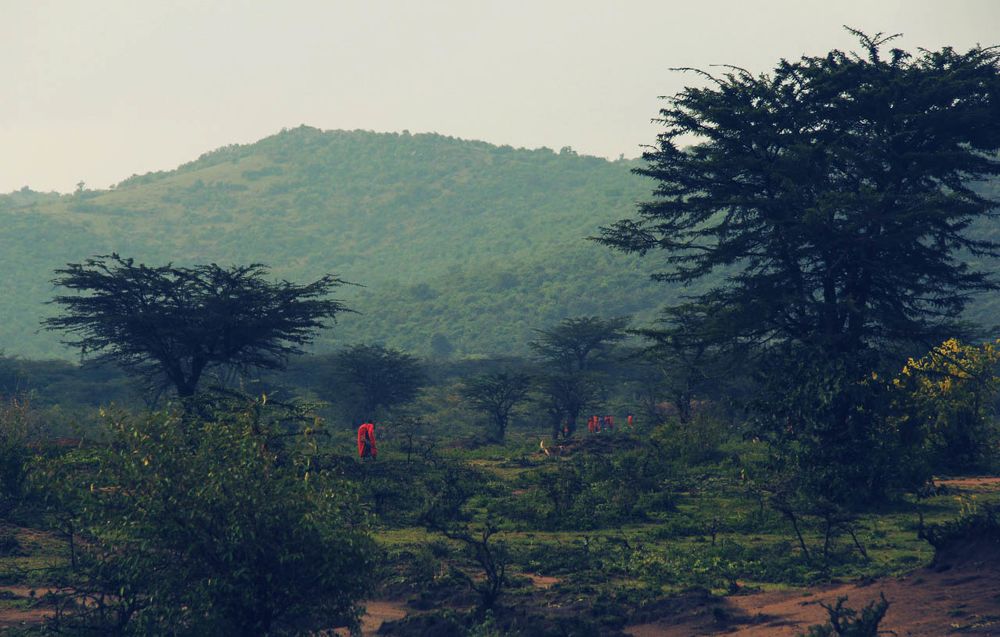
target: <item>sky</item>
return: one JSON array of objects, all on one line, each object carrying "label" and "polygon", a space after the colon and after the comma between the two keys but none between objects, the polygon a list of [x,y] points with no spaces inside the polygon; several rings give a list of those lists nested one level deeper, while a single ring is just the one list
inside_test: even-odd
[{"label": "sky", "polygon": [[28,186],[35,190],[69,192],[82,180],[88,188],[105,188],[134,174],[171,169],[221,145],[251,142],[302,123],[324,129],[430,132],[527,148],[572,146],[580,154],[634,157],[655,140],[658,97],[673,94],[699,79],[670,68],[735,64],[756,72],[768,71],[780,59],[857,47],[844,24],[869,32],[903,33],[898,45],[908,50],[1000,44],[1000,0],[685,0],[501,0],[254,0],[144,0],[0,0],[0,193]]}]

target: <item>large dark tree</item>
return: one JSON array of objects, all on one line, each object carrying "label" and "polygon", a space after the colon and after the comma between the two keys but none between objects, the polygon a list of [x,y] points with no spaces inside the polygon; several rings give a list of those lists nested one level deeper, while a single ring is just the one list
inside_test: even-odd
[{"label": "large dark tree", "polygon": [[531,377],[526,373],[505,371],[473,377],[464,383],[463,394],[476,409],[487,414],[493,427],[493,437],[500,442],[504,440],[511,413],[514,407],[526,399],[531,387]]},{"label": "large dark tree", "polygon": [[66,343],[154,379],[166,379],[182,398],[194,395],[205,371],[221,366],[272,369],[281,368],[289,355],[302,353],[302,346],[312,341],[314,333],[347,309],[340,301],[327,298],[331,291],[344,282],[330,275],[305,285],[267,280],[268,269],[260,263],[226,268],[214,264],[183,267],[169,265],[150,267],[114,254],[92,258],[57,270],[53,284],[78,293],[56,296],[53,302],[63,307],[63,314],[44,321],[47,328],[67,332],[71,337]]},{"label": "large dark tree", "polygon": [[639,205],[639,215],[602,230],[601,242],[628,252],[662,251],[669,268],[658,278],[683,284],[700,283],[712,276],[717,283],[688,299],[707,316],[726,315],[718,340],[756,346],[765,373],[757,407],[760,423],[782,450],[782,462],[805,472],[821,497],[880,497],[888,490],[891,459],[899,455],[881,417],[880,381],[870,376],[882,360],[900,364],[888,353],[919,340],[931,344],[958,331],[961,312],[975,293],[998,287],[986,271],[972,264],[997,256],[998,244],[976,238],[969,230],[974,223],[992,216],[995,204],[976,191],[975,182],[1000,175],[1000,53],[995,49],[922,51],[915,56],[885,45],[894,38],[856,33],[864,47],[861,55],[833,50],[827,55],[780,62],[771,74],[755,75],[733,66],[719,76],[698,71],[706,86],[686,89],[669,99],[659,121],[666,127],[638,173],[656,181],[655,199]]},{"label": "large dark tree", "polygon": [[756,76],[736,67],[718,77],[699,71],[708,86],[686,89],[669,99],[659,121],[666,127],[655,148],[643,154],[648,166],[635,171],[656,181],[655,199],[640,205],[639,216],[605,228],[600,241],[628,252],[664,251],[671,268],[659,278],[688,284],[720,271],[720,283],[697,299],[700,303],[736,312],[733,333],[760,341],[779,339],[818,346],[830,355],[853,354],[880,343],[938,336],[949,330],[973,293],[997,287],[986,273],[971,266],[966,259],[996,254],[997,244],[973,238],[967,231],[973,221],[989,216],[994,205],[972,189],[973,182],[1000,174],[1000,72],[997,49],[923,51],[915,57],[899,49],[883,50],[890,37],[858,35],[864,47],[863,56],[834,50],[824,56],[781,62],[772,74]]}]

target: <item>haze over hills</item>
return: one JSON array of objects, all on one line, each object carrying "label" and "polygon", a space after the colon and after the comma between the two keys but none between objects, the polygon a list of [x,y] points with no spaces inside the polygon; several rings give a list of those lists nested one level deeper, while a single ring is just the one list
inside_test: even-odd
[{"label": "haze over hills", "polygon": [[523,352],[534,328],[549,326],[567,316],[638,314],[647,319],[671,296],[665,286],[647,281],[654,260],[644,264],[586,240],[601,225],[631,214],[636,201],[649,196],[650,184],[629,172],[637,163],[579,156],[571,150],[526,150],[440,136],[318,130],[301,126],[248,145],[223,147],[177,169],[131,177],[109,190],[83,190],[64,196],[23,191],[0,196],[0,213],[6,230],[0,236],[4,274],[0,300],[0,348],[9,354],[33,357],[74,355],[59,345],[55,334],[38,331],[38,321],[54,308],[43,303],[55,293],[49,281],[55,268],[97,254],[116,252],[147,263],[267,263],[275,276],[304,282],[329,272],[366,287],[342,288],[340,296],[361,314],[347,315],[317,341],[320,350],[360,341],[382,342],[420,353],[468,355]]},{"label": "haze over hills", "polygon": [[[652,318],[660,306],[676,299],[677,290],[647,279],[657,266],[657,254],[640,261],[585,240],[602,225],[633,214],[636,202],[650,197],[651,183],[629,172],[638,162],[581,156],[570,150],[526,150],[436,135],[330,131],[299,126],[248,145],[222,147],[174,170],[130,177],[109,190],[81,190],[69,196],[23,190],[0,196],[0,264],[4,273],[0,295],[0,350],[8,355],[71,358],[76,354],[58,343],[57,335],[39,330],[39,320],[55,309],[44,304],[56,292],[49,282],[58,266],[113,251],[150,264],[239,263],[262,262],[271,266],[274,276],[297,281],[311,280],[329,272],[365,287],[343,287],[338,295],[361,314],[346,315],[317,339],[317,350],[327,350],[357,342],[380,342],[421,354],[468,356],[526,352],[534,329],[550,326],[567,316],[635,314],[640,323]],[[969,318],[994,325],[999,301],[987,296],[976,303]],[[996,223],[976,228],[978,235],[1000,237]],[[1000,193],[997,183],[983,186],[995,199]]]}]

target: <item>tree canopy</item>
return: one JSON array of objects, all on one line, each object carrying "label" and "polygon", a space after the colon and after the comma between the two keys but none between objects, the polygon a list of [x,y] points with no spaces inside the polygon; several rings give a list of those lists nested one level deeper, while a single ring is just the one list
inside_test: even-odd
[{"label": "tree canopy", "polygon": [[[899,49],[883,50],[893,38],[856,33],[864,47],[862,55],[833,50],[827,55],[780,62],[772,73],[757,76],[736,67],[719,76],[697,71],[709,85],[687,88],[670,98],[659,120],[665,127],[655,148],[643,154],[648,166],[635,171],[656,181],[655,199],[639,205],[639,215],[603,229],[600,241],[628,252],[664,251],[671,269],[658,275],[662,280],[689,283],[722,271],[724,279],[696,298],[700,303],[735,311],[731,334],[762,342],[779,339],[820,346],[826,352],[854,353],[879,342],[931,338],[954,330],[954,321],[975,292],[996,288],[989,274],[968,264],[967,257],[996,256],[998,244],[967,233],[973,221],[990,216],[996,204],[973,189],[974,182],[1000,175],[1000,68],[997,49],[976,47],[963,54],[949,48],[912,55]],[[693,136],[698,142],[689,148],[679,145]]]},{"label": "tree canopy", "polygon": [[549,363],[576,371],[585,371],[591,367],[595,359],[608,351],[611,346],[625,338],[624,331],[630,321],[629,317],[620,317],[605,319],[595,316],[582,317],[565,319],[555,327],[547,330],[535,330],[539,337],[530,343],[530,347]]},{"label": "tree canopy", "polygon": [[712,325],[694,332],[713,335],[710,342],[745,345],[756,351],[761,381],[753,401],[756,435],[766,438],[777,453],[772,474],[810,492],[808,501],[850,504],[880,500],[910,479],[902,467],[908,442],[892,427],[885,376],[873,372],[899,369],[899,347],[911,348],[961,333],[960,315],[975,293],[998,288],[981,261],[998,256],[999,243],[973,236],[972,225],[993,215],[996,203],[975,189],[976,183],[1000,175],[1000,50],[978,46],[962,54],[950,48],[913,54],[895,48],[884,50],[894,37],[853,32],[861,41],[862,54],[833,51],[824,56],[781,61],[771,74],[755,75],[734,66],[718,76],[697,70],[707,85],[683,89],[659,112],[665,129],[637,172],[656,181],[655,198],[639,205],[638,216],[602,229],[601,242],[627,252],[663,251],[668,268],[657,278],[687,285],[707,282],[674,311]]},{"label": "tree canopy", "polygon": [[505,371],[477,376],[466,381],[463,388],[463,394],[476,409],[487,414],[492,422],[494,439],[503,442],[511,412],[515,406],[526,399],[531,388],[532,378],[527,373]]},{"label": "tree canopy", "polygon": [[78,293],[55,296],[52,302],[63,307],[64,314],[43,321],[47,329],[64,331],[72,337],[66,343],[81,348],[83,354],[93,353],[154,379],[166,379],[183,398],[194,394],[205,371],[220,366],[273,369],[282,367],[289,355],[301,353],[320,328],[348,309],[342,302],[326,297],[344,281],[329,275],[304,285],[267,281],[268,268],[262,264],[236,265],[225,269],[215,264],[181,267],[170,264],[151,267],[116,254],[92,257],[81,263],[71,263],[56,272],[55,285]]},{"label": "tree canopy", "polygon": [[413,400],[419,390],[426,382],[426,375],[418,360],[405,352],[375,344],[358,344],[338,352],[332,359],[332,375],[328,380],[335,399],[348,409],[355,420],[373,420],[395,407]]},{"label": "tree canopy", "polygon": [[599,362],[606,358],[615,344],[625,339],[625,330],[631,318],[625,317],[606,319],[594,316],[565,319],[552,329],[536,331],[539,337],[528,345],[543,359],[544,371],[539,377],[538,385],[544,407],[550,415],[554,438],[558,438],[559,434],[573,435],[580,412],[595,401],[601,390]]}]

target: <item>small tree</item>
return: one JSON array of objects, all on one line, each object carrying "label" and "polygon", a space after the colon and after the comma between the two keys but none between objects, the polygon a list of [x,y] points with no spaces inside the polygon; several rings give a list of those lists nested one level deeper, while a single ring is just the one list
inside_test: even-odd
[{"label": "small tree", "polygon": [[485,520],[475,521],[470,514],[468,505],[470,497],[485,492],[481,478],[462,468],[453,465],[446,467],[444,479],[421,516],[421,521],[427,528],[463,545],[467,556],[482,570],[482,577],[473,577],[456,568],[456,573],[480,596],[479,615],[495,606],[508,582],[507,571],[510,556],[505,542],[496,538],[500,530],[495,520],[488,513]]},{"label": "small tree", "polygon": [[829,623],[810,626],[801,637],[877,637],[883,634],[895,634],[890,631],[881,631],[879,627],[890,605],[884,594],[880,592],[880,599],[872,601],[862,609],[860,613],[854,609],[844,605],[848,600],[847,596],[838,597],[833,607],[820,601],[821,606],[827,611],[829,618]]},{"label": "small tree", "polygon": [[690,421],[692,401],[712,388],[717,388],[731,378],[740,362],[741,354],[735,347],[721,349],[717,337],[719,317],[711,315],[702,307],[692,304],[666,309],[657,326],[653,328],[633,330],[634,334],[643,337],[649,344],[637,357],[656,370],[660,386],[676,409],[679,421],[685,424]]},{"label": "small tree", "polygon": [[79,347],[85,355],[94,352],[152,380],[166,379],[180,397],[193,397],[206,370],[222,367],[281,369],[289,355],[302,353],[302,346],[312,341],[314,333],[347,309],[340,301],[324,298],[344,281],[328,275],[306,285],[266,281],[267,267],[260,264],[223,268],[215,264],[188,267],[166,266],[150,267],[115,254],[95,257],[57,270],[54,284],[80,294],[56,296],[52,301],[64,308],[64,314],[43,321],[47,329],[64,331],[73,337],[65,343]]},{"label": "small tree", "polygon": [[[576,371],[557,371],[540,375],[537,386],[540,396],[540,402],[551,419],[554,440],[563,434],[568,437],[575,433],[577,422],[585,409],[596,402],[602,388],[596,374]],[[564,420],[566,431],[562,431]]]},{"label": "small tree", "polygon": [[333,356],[330,377],[324,380],[331,386],[336,401],[347,407],[353,420],[372,419],[383,416],[395,407],[411,402],[426,382],[426,375],[417,358],[407,353],[380,345],[359,344],[338,352]]},{"label": "small tree", "polygon": [[491,421],[494,439],[500,442],[504,440],[511,412],[520,403],[526,400],[531,386],[531,378],[528,374],[517,372],[501,372],[478,376],[465,382],[463,394],[477,410],[485,412]]}]

